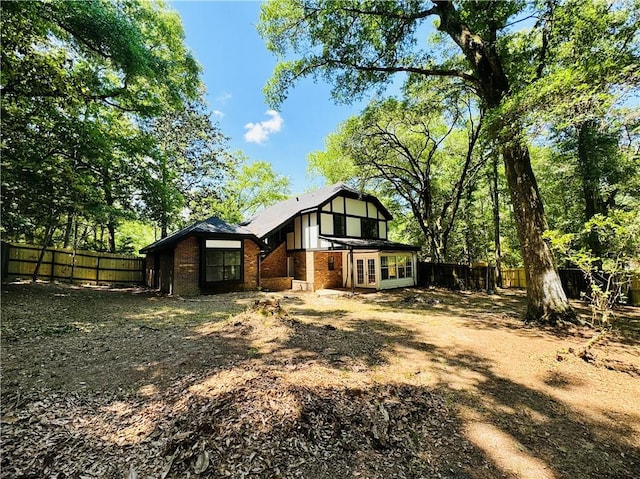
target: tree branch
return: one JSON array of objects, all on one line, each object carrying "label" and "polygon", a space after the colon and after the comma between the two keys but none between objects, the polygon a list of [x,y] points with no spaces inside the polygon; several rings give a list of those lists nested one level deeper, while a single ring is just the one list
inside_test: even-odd
[{"label": "tree branch", "polygon": [[342,7],[342,11],[353,14],[368,16],[376,16],[401,20],[412,21],[421,19],[437,14],[436,7],[410,14],[389,12],[390,11],[382,11],[368,10],[352,7]]},{"label": "tree branch", "polygon": [[447,69],[434,69],[406,66],[388,66],[362,65],[350,63],[339,60],[327,60],[326,64],[335,64],[352,68],[361,71],[389,73],[399,73],[401,72],[418,74],[426,76],[451,77],[455,77],[460,78],[468,82],[477,87],[479,83],[478,79],[472,75],[459,70]]}]

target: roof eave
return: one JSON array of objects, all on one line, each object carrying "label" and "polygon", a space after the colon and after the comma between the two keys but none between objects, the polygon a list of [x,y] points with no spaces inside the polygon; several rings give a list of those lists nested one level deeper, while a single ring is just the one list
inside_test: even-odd
[{"label": "roof eave", "polygon": [[225,238],[250,239],[259,246],[261,250],[265,249],[267,246],[263,241],[254,234],[250,233],[239,233],[213,232],[209,233],[205,232],[189,232],[163,244],[153,248],[153,244],[139,250],[139,254],[146,254],[153,253],[170,249],[176,245],[181,240],[190,236],[212,238]]},{"label": "roof eave", "polygon": [[[392,251],[396,250],[411,251],[419,251],[421,248],[417,246],[400,243],[387,242],[389,240],[377,240],[373,239],[369,240],[362,239],[362,241],[371,241],[367,244],[357,245],[349,244],[349,238],[344,239],[319,235],[319,238],[329,242],[355,249],[373,249],[381,251]],[[382,244],[375,245],[376,242],[386,242],[390,243],[386,245]]]}]

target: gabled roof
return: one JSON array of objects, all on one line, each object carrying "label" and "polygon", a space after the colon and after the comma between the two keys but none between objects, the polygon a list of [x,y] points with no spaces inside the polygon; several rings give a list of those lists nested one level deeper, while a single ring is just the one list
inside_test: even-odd
[{"label": "gabled roof", "polygon": [[374,203],[379,210],[385,215],[386,219],[390,220],[392,216],[384,206],[374,195],[366,194],[341,182],[311,192],[295,196],[267,208],[240,225],[244,227],[260,238],[264,238],[281,227],[298,214],[307,211],[316,209],[325,203],[340,195]]},{"label": "gabled roof", "polygon": [[173,246],[186,236],[192,234],[202,234],[219,235],[223,236],[230,235],[254,239],[259,245],[260,243],[253,233],[247,229],[240,226],[231,225],[220,219],[213,216],[205,220],[196,222],[191,225],[173,233],[163,238],[140,250],[140,254],[144,254],[159,250],[163,250]]}]

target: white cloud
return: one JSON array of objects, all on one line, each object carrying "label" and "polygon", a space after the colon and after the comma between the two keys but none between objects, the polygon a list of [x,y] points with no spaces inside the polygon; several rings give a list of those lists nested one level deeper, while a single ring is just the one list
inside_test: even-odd
[{"label": "white cloud", "polygon": [[215,98],[215,101],[220,104],[223,105],[227,104],[232,98],[232,94],[227,92]]},{"label": "white cloud", "polygon": [[257,123],[249,123],[245,125],[245,129],[249,130],[245,133],[244,137],[247,142],[256,143],[260,144],[267,140],[271,134],[279,132],[281,129],[284,121],[280,114],[274,110],[267,110],[266,115],[270,116],[270,119]]},{"label": "white cloud", "polygon": [[213,110],[212,114],[216,117],[221,118],[225,117],[224,116],[224,113],[222,111],[218,110]]}]

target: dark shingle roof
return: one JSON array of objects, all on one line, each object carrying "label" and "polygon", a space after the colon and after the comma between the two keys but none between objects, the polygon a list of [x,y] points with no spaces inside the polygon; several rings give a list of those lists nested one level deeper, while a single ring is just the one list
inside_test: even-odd
[{"label": "dark shingle roof", "polygon": [[243,236],[244,237],[255,237],[251,231],[241,226],[237,226],[231,225],[216,217],[211,217],[205,220],[197,222],[187,227],[173,233],[140,250],[140,253],[143,254],[172,247],[181,239],[190,234],[207,234]]},{"label": "dark shingle roof", "polygon": [[345,238],[341,238],[320,236],[321,239],[328,241],[336,245],[349,247],[349,249],[353,248],[354,250],[363,249],[369,249],[393,251],[416,251],[420,250],[420,247],[390,241],[382,239],[367,239]]},{"label": "dark shingle roof", "polygon": [[381,210],[387,219],[391,219],[391,215],[375,196],[364,193],[341,182],[307,193],[294,196],[267,208],[241,224],[259,238],[263,238],[278,229],[299,213],[317,208],[322,204],[343,193],[347,197],[357,198],[375,203],[379,210]]}]

